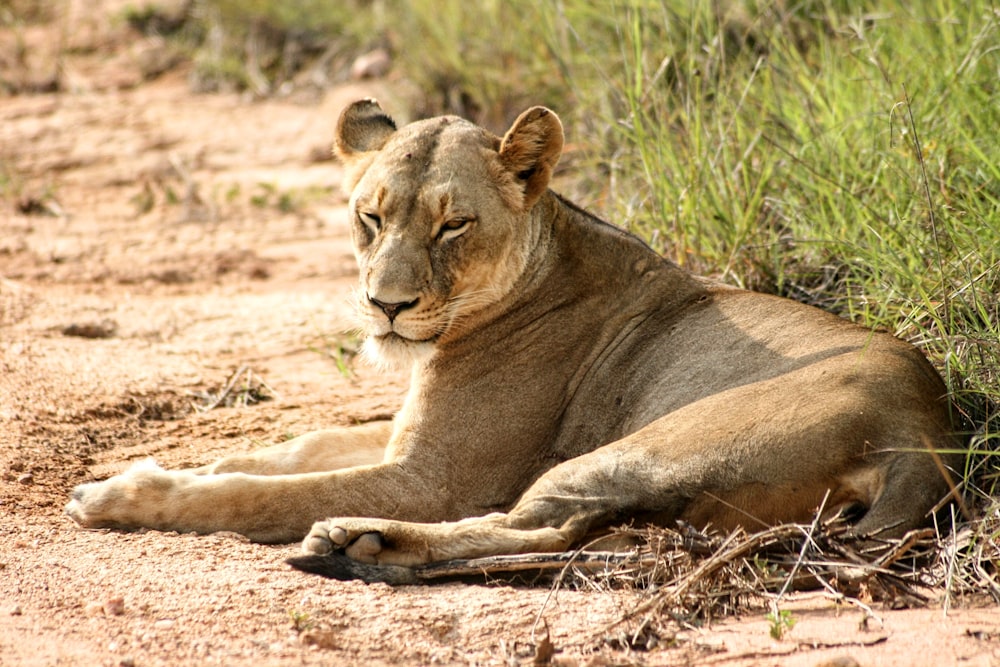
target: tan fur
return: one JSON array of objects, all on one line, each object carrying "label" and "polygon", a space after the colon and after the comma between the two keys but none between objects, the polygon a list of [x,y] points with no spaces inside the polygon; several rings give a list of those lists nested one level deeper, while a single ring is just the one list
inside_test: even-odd
[{"label": "tan fur", "polygon": [[363,101],[343,112],[334,145],[347,170],[351,222],[360,270],[358,306],[373,356],[414,365],[410,394],[393,423],[317,433],[253,454],[230,457],[204,469],[168,472],[148,465],[76,490],[66,510],[79,524],[206,532],[228,529],[268,543],[302,539],[308,554],[341,549],[357,560],[410,566],[435,560],[567,548],[595,529],[631,519],[669,524],[678,519],[725,528],[808,520],[825,501],[824,512],[853,509],[858,531],[897,534],[924,523],[950,487],[938,463],[956,464],[955,455],[933,456],[929,450],[957,450],[942,382],[918,350],[896,339],[788,300],[737,290],[694,277],[657,255],[636,238],[585,213],[546,189],[564,143],[557,115],[542,107],[526,110],[503,139],[455,117],[429,119],[398,129],[375,102]]}]

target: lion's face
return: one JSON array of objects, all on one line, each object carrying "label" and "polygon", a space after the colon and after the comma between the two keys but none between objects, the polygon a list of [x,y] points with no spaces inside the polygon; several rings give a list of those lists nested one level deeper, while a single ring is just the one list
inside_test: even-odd
[{"label": "lion's face", "polygon": [[[348,184],[354,181],[349,207],[355,251],[360,270],[357,304],[369,354],[386,363],[404,361],[431,349],[435,343],[459,335],[480,313],[509,294],[526,267],[536,235],[530,230],[530,209],[539,196],[538,175],[547,183],[552,165],[513,165],[510,150],[518,147],[509,134],[503,141],[469,122],[451,117],[414,123],[398,130],[373,102],[361,102],[345,111],[338,126],[337,152],[348,168]],[[556,159],[562,143],[561,126],[558,132]],[[559,124],[553,113],[547,112],[540,115]]]},{"label": "lion's face", "polygon": [[433,343],[456,327],[465,317],[505,296],[523,269],[527,251],[521,229],[524,216],[504,199],[503,188],[510,189],[513,179],[499,166],[499,156],[489,136],[474,126],[458,119],[413,124],[398,132],[375,157],[352,193],[350,208],[354,246],[360,269],[358,311],[371,344],[393,349],[415,343]]}]

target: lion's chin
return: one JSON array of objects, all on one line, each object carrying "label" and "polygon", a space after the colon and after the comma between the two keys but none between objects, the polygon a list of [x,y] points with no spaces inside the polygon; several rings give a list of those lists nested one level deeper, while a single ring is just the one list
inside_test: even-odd
[{"label": "lion's chin", "polygon": [[380,369],[385,370],[404,370],[424,361],[432,355],[435,347],[433,341],[416,341],[404,338],[394,333],[389,333],[384,335],[370,336],[365,339],[361,351],[362,355],[365,360]]}]

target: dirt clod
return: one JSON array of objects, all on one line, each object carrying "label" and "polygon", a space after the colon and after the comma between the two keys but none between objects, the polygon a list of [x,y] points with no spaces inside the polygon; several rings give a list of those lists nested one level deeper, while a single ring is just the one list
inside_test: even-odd
[{"label": "dirt clod", "polygon": [[104,339],[113,337],[118,329],[118,323],[112,320],[107,319],[94,322],[76,323],[67,325],[61,329],[62,335],[93,339]]},{"label": "dirt clod", "polygon": [[324,630],[317,629],[303,631],[299,636],[300,641],[303,645],[316,647],[320,649],[329,650],[337,649],[341,645],[337,640],[337,632],[328,629]]},{"label": "dirt clod", "polygon": [[125,601],[123,597],[119,596],[115,596],[107,598],[103,603],[103,610],[106,615],[111,616],[119,616],[125,613]]},{"label": "dirt clod", "polygon": [[89,601],[84,606],[84,615],[92,617],[105,615],[104,603],[96,601]]}]

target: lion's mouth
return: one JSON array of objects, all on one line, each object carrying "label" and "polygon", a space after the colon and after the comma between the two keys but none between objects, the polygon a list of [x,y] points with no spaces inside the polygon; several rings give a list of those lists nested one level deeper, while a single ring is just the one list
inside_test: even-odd
[{"label": "lion's mouth", "polygon": [[435,338],[425,339],[415,339],[404,336],[394,331],[369,335],[365,340],[362,347],[362,355],[379,367],[400,369],[409,367],[413,364],[429,357],[436,350]]},{"label": "lion's mouth", "polygon": [[402,335],[395,331],[390,331],[386,333],[378,334],[371,337],[380,342],[390,343],[394,343],[401,342],[399,343],[413,342],[412,340]]},{"label": "lion's mouth", "polygon": [[388,332],[371,336],[379,342],[390,344],[421,344],[434,343],[438,339],[436,335],[424,337],[410,337],[402,334],[397,331],[393,330]]}]

